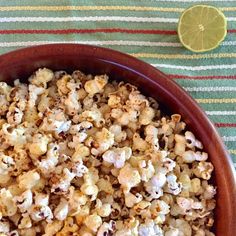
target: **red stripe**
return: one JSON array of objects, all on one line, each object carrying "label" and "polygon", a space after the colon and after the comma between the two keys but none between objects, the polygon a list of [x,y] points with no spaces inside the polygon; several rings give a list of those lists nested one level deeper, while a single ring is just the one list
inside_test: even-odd
[{"label": "red stripe", "polygon": [[[52,30],[38,29],[40,30],[34,29],[29,29],[9,30],[0,30],[0,34],[74,34],[72,33],[77,34],[96,33],[120,33],[139,34],[153,34],[172,35],[176,35],[178,31],[172,30],[160,30],[136,29],[113,28],[101,28],[99,29],[60,29]],[[230,29],[229,28],[228,33],[236,33],[236,29]]]},{"label": "red stripe", "polygon": [[177,32],[173,30],[154,30],[136,29],[138,30],[132,29],[112,28],[102,28],[98,29],[69,29],[47,30],[43,30],[45,29],[39,30],[26,29],[12,30],[0,30],[0,34],[70,34],[74,33],[77,34],[96,33],[120,33],[139,34],[156,34],[173,35],[177,34]]},{"label": "red stripe", "polygon": [[193,76],[183,75],[173,74],[169,74],[169,77],[173,79],[195,79],[199,80],[210,79],[236,79],[236,75],[232,75],[224,76],[225,75],[219,76],[215,75],[207,76]]},{"label": "red stripe", "polygon": [[[74,34],[72,33],[77,34],[96,33],[120,33],[139,34],[153,34],[172,35],[176,35],[178,31],[172,30],[160,30],[136,29],[113,28],[112,28],[102,28],[98,29],[60,29],[52,30],[38,29],[40,30],[34,29],[4,30],[0,30],[0,34]],[[231,29],[227,31],[229,32],[227,33],[236,33],[236,29]]]},{"label": "red stripe", "polygon": [[215,126],[218,127],[236,127],[236,123],[215,123]]},{"label": "red stripe", "polygon": [[229,33],[236,33],[236,29],[230,29],[226,31]]}]

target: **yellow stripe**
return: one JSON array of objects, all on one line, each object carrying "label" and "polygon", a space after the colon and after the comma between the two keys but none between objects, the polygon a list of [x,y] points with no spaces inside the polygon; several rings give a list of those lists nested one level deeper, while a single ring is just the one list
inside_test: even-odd
[{"label": "yellow stripe", "polygon": [[[0,7],[0,11],[64,11],[75,10],[79,11],[86,10],[86,11],[93,10],[119,10],[138,11],[151,11],[172,12],[180,12],[184,11],[184,8],[173,8],[153,7],[132,6],[2,6],[4,7]],[[236,11],[236,7],[221,7],[220,10],[225,11]]]},{"label": "yellow stripe", "polygon": [[224,53],[206,54],[194,54],[190,55],[180,54],[166,54],[148,53],[131,53],[130,55],[141,58],[149,58],[166,59],[202,59],[219,58],[234,58],[236,57],[236,53]]},{"label": "yellow stripe", "polygon": [[194,99],[199,103],[209,103],[207,104],[214,103],[236,103],[236,98],[221,98],[217,99]]},{"label": "yellow stripe", "polygon": [[232,149],[230,150],[229,151],[230,154],[235,154],[236,156],[236,150],[234,149]]},{"label": "yellow stripe", "polygon": [[5,7],[0,7],[0,11],[59,11],[76,10],[80,11],[85,10],[120,10],[139,11],[153,11],[172,12],[181,12],[185,9],[183,8],[172,8],[154,7],[150,7],[132,6],[9,6]]},{"label": "yellow stripe", "polygon": [[220,11],[236,11],[236,7],[222,7],[218,9],[222,10]]}]

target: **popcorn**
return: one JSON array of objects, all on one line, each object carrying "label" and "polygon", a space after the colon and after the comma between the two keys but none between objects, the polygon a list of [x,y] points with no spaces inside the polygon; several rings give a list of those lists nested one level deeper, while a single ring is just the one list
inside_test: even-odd
[{"label": "popcorn", "polygon": [[23,213],[27,211],[31,206],[33,202],[33,196],[31,190],[27,190],[24,192],[19,196],[16,196],[15,199],[14,198],[16,204],[20,211],[21,212]]},{"label": "popcorn", "polygon": [[191,150],[189,150],[183,153],[183,161],[187,163],[191,163],[195,161],[206,161],[208,157],[207,153],[203,152],[202,153],[200,152],[194,152]]},{"label": "popcorn", "polygon": [[19,108],[14,106],[10,106],[6,115],[7,120],[9,124],[13,125],[17,125],[21,123],[23,118],[23,113]]},{"label": "popcorn", "polygon": [[97,233],[97,236],[102,236],[106,235],[108,236],[108,235],[113,233],[114,231],[114,224],[113,224],[114,222],[112,221],[108,223],[106,222],[104,222],[99,229]]},{"label": "popcorn", "polygon": [[177,177],[173,174],[169,174],[171,175],[168,175],[166,179],[167,181],[167,190],[170,194],[171,193],[175,195],[177,195],[181,192],[182,188],[182,184],[177,182]]},{"label": "popcorn", "polygon": [[53,71],[50,70],[46,68],[42,68],[44,69],[38,69],[40,70],[36,71],[35,75],[34,75],[29,79],[29,83],[30,82],[33,84],[37,86],[41,86],[41,85],[45,88],[47,87],[47,83],[53,79],[54,78],[54,74]]},{"label": "popcorn", "polygon": [[146,125],[150,124],[153,119],[155,116],[155,110],[153,108],[149,107],[145,107],[141,112],[139,116],[139,121],[141,125]]},{"label": "popcorn", "polygon": [[162,229],[151,220],[149,220],[144,223],[146,224],[140,224],[138,232],[140,236],[164,236]]},{"label": "popcorn", "polygon": [[26,216],[22,218],[18,226],[19,229],[25,229],[33,227],[32,226],[32,222],[30,217],[28,216]]},{"label": "popcorn", "polygon": [[91,96],[92,96],[97,93],[99,93],[103,91],[103,89],[107,83],[108,81],[108,77],[105,75],[101,75],[99,76],[94,76],[96,77],[92,80],[87,81],[84,86],[86,92]]},{"label": "popcorn", "polygon": [[209,182],[213,171],[213,165],[208,160],[208,154],[204,152],[202,144],[186,127],[179,114],[163,116],[155,99],[146,97],[134,86],[127,83],[114,81],[108,82],[108,75],[86,75],[79,71],[74,71],[72,75],[62,71],[55,72],[45,68],[35,72],[29,79],[29,84],[25,84],[16,79],[12,87],[0,81],[0,236],[34,236],[38,235],[49,236],[64,236],[68,235],[81,236],[105,235],[124,236],[158,236],[204,235],[215,236],[210,230],[214,222],[213,211],[216,205],[216,187]]},{"label": "popcorn", "polygon": [[114,143],[114,134],[113,134],[106,129],[107,128],[102,128],[102,130],[101,131],[96,133],[95,139],[98,147],[91,150],[92,152],[92,154],[100,154],[104,152],[110,148]]},{"label": "popcorn", "polygon": [[118,178],[119,183],[120,183],[123,188],[125,192],[127,192],[133,187],[134,187],[141,182],[141,178],[138,171],[131,167],[130,164],[126,164],[120,171]]},{"label": "popcorn", "polygon": [[47,151],[48,146],[47,148],[47,146],[49,142],[49,140],[48,136],[40,134],[41,133],[37,133],[33,136],[32,141],[32,142],[29,146],[30,155],[31,153],[33,157],[34,156],[38,157],[46,153]]},{"label": "popcorn", "polygon": [[5,123],[5,124],[2,125],[2,135],[6,141],[6,143],[12,146],[16,149],[19,149],[23,147],[26,143],[26,138],[24,134],[25,132],[25,128],[19,126],[16,128],[12,128],[10,124]]},{"label": "popcorn", "polygon": [[10,172],[13,168],[15,164],[15,163],[12,157],[5,155],[2,153],[0,153],[0,173],[1,175],[5,175],[9,173],[9,170]]},{"label": "popcorn", "polygon": [[2,219],[0,221],[0,232],[4,234],[1,235],[0,233],[1,236],[5,236],[6,234],[3,233],[9,233],[10,229],[10,223],[9,222]]},{"label": "popcorn", "polygon": [[115,164],[114,165],[114,167],[117,168],[122,168],[124,165],[126,160],[127,160],[131,157],[132,153],[132,149],[127,147],[123,147],[125,148],[117,148],[112,150],[106,151],[103,155],[103,160],[109,163]]},{"label": "popcorn", "polygon": [[46,220],[47,222],[51,222],[51,221],[53,217],[52,211],[51,210],[48,206],[40,205],[34,205],[36,206],[32,206],[29,211],[30,212],[30,216],[33,221],[37,222],[42,220]]},{"label": "popcorn", "polygon": [[8,190],[5,188],[1,188],[0,193],[0,211],[2,216],[12,216],[16,213],[17,209],[17,207],[13,199],[13,197],[9,190]]},{"label": "popcorn", "polygon": [[47,224],[45,228],[45,234],[42,235],[44,236],[53,236],[58,232],[60,231],[63,226],[63,222],[61,221],[55,220],[52,222]]},{"label": "popcorn", "polygon": [[22,189],[26,189],[24,190],[30,189],[36,185],[40,179],[40,177],[39,173],[35,170],[31,170],[31,171],[26,172],[19,176],[18,180],[19,184],[19,187]]},{"label": "popcorn", "polygon": [[91,215],[86,217],[85,220],[84,224],[91,230],[92,230],[92,232],[96,233],[99,228],[102,224],[102,220],[101,217],[95,214],[93,214]]},{"label": "popcorn", "polygon": [[65,219],[66,219],[67,215],[68,215],[69,207],[67,200],[66,200],[63,198],[62,197],[59,204],[54,211],[54,215],[56,219],[61,221]]},{"label": "popcorn", "polygon": [[202,178],[208,180],[210,179],[211,175],[212,172],[214,168],[212,164],[209,162],[200,162],[193,167],[193,172],[197,177]]}]

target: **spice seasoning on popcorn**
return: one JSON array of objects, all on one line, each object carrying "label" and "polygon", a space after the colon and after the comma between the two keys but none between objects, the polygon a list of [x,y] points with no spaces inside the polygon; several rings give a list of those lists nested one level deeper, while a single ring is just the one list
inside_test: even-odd
[{"label": "spice seasoning on popcorn", "polygon": [[158,104],[153,98],[145,97],[135,86],[121,82],[109,81],[108,75],[86,75],[79,71],[75,71],[70,75],[63,71],[56,72],[43,68],[35,72],[29,79],[29,85],[16,80],[13,87],[0,81],[0,235],[13,236],[21,235],[28,236],[42,235],[47,236],[64,236],[68,235],[101,236],[183,236],[200,235],[212,236],[211,228],[214,222],[213,210],[216,204],[214,197],[216,188],[208,182],[211,178],[213,167],[201,143],[190,131],[186,130],[180,115],[165,116],[158,108]]}]

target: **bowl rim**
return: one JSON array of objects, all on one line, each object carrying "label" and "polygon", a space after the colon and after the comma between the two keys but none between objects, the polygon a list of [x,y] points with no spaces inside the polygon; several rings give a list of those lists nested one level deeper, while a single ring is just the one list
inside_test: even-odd
[{"label": "bowl rim", "polygon": [[[148,80],[160,84],[160,86],[171,86],[171,91],[165,89],[165,93],[174,98],[173,91],[182,95],[183,95],[182,104],[188,106],[191,104],[192,108],[205,123],[204,127],[207,127],[218,144],[219,155],[222,156],[222,160],[226,169],[224,178],[227,185],[227,179],[230,180],[229,186],[225,188],[232,188],[233,196],[228,195],[228,201],[232,204],[236,201],[232,198],[236,197],[235,191],[236,187],[236,174],[233,162],[219,134],[206,114],[193,98],[179,85],[165,74],[151,65],[132,56],[112,49],[96,46],[83,44],[65,43],[57,43],[55,44],[47,44],[28,47],[19,49],[0,55],[0,70],[9,65],[9,61],[17,62],[20,59],[24,60],[26,56],[34,58],[36,54],[40,54],[41,56],[52,55],[63,55],[63,53],[73,54],[76,50],[79,51],[81,56],[93,56],[100,60],[118,65],[135,71],[140,74]],[[228,225],[232,233],[236,226],[236,217],[231,217],[235,219],[229,219],[230,223]],[[158,75],[158,80],[156,80],[153,75]],[[146,68],[145,72],[142,68]],[[187,111],[190,108],[186,108]]]}]

